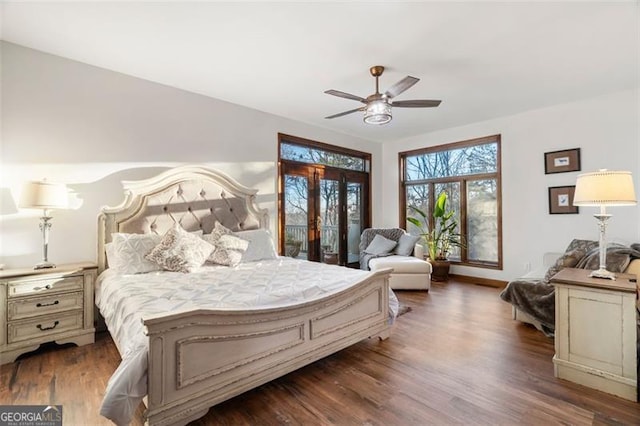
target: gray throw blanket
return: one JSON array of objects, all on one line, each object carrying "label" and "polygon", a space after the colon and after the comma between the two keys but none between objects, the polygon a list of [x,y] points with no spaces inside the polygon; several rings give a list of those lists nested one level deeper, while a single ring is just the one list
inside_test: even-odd
[{"label": "gray throw blanket", "polygon": [[[540,322],[546,335],[553,336],[555,325],[555,287],[544,280],[533,280],[519,279],[508,283],[500,295],[501,299],[511,304]],[[612,272],[621,272],[625,270],[632,259],[640,258],[640,246],[635,244],[630,247],[619,245],[612,245],[607,248],[607,269]],[[576,268],[595,270],[599,268],[599,248],[595,247],[589,250],[576,264]],[[563,262],[561,257],[551,268],[556,268]]]},{"label": "gray throw blanket", "polygon": [[366,249],[374,238],[378,234],[386,238],[397,242],[405,232],[403,229],[397,228],[387,228],[383,229],[375,228],[367,228],[362,233],[359,246],[359,253],[360,269],[365,270],[369,270],[368,264],[370,259],[378,257],[383,257],[393,255],[393,252],[379,255],[372,254],[366,252]]}]

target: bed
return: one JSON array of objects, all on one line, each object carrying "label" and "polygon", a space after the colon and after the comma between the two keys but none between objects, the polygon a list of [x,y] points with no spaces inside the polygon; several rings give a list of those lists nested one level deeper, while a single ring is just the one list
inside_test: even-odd
[{"label": "bed", "polygon": [[[185,424],[204,415],[212,406],[370,337],[388,338],[391,328],[389,277],[391,270],[369,272],[286,258],[251,258],[235,267],[206,266],[191,274],[155,271],[142,274],[124,274],[108,269],[106,251],[114,233],[162,235],[177,223],[187,231],[208,234],[219,223],[240,235],[261,234],[268,228],[267,211],[258,207],[255,200],[257,191],[243,186],[225,174],[201,166],[184,166],[169,170],[151,179],[123,182],[126,199],[117,207],[103,207],[98,220],[98,260],[100,276],[96,286],[96,300],[123,360],[110,380],[101,413],[119,424],[127,423],[144,395],[146,405],[145,420],[152,425]],[[255,288],[269,288],[268,296],[251,294],[249,303],[237,295]],[[242,277],[239,292],[226,285]],[[203,292],[198,286],[205,280],[212,286]],[[188,294],[197,286],[199,295]],[[133,343],[122,335],[133,335]],[[151,292],[143,296],[139,295],[147,288]],[[163,305],[169,298],[172,304]]]}]

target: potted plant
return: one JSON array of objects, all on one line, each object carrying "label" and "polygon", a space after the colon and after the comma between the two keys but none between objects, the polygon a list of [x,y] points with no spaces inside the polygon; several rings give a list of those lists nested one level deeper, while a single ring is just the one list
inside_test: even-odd
[{"label": "potted plant", "polygon": [[293,257],[294,258],[298,256],[300,252],[302,244],[302,240],[296,240],[291,233],[287,233],[285,237],[285,255],[289,257]]},{"label": "potted plant", "polygon": [[449,250],[453,247],[464,247],[464,242],[461,234],[457,233],[458,222],[453,216],[455,212],[452,210],[447,210],[447,193],[443,191],[439,195],[437,199],[433,211],[432,229],[429,229],[429,222],[427,213],[414,206],[409,206],[410,209],[420,217],[408,217],[407,221],[416,226],[422,232],[420,234],[426,243],[430,263],[432,264],[432,281],[447,281],[450,267],[450,262],[448,259]]}]

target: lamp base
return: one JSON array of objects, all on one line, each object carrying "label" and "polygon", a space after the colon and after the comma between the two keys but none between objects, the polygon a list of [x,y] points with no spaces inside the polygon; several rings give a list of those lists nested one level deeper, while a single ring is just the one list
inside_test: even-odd
[{"label": "lamp base", "polygon": [[606,279],[615,280],[616,280],[616,275],[613,273],[603,268],[600,268],[600,269],[592,271],[589,277]]},{"label": "lamp base", "polygon": [[35,265],[33,269],[36,270],[41,269],[56,268],[56,266],[54,263],[48,262],[42,262],[36,265]]}]

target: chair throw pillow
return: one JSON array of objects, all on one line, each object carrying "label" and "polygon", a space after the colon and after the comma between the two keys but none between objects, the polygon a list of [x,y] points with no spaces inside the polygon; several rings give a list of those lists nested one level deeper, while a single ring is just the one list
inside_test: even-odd
[{"label": "chair throw pillow", "polygon": [[394,249],[397,244],[397,242],[386,238],[378,234],[373,239],[369,245],[365,248],[365,252],[370,254],[377,255],[381,255],[390,253]]},{"label": "chair throw pillow", "polygon": [[159,244],[152,249],[150,253],[145,256],[146,259],[154,262],[161,266],[164,270],[187,273],[193,271],[201,266],[209,256],[215,247],[211,244],[194,234],[189,233],[176,223],[162,238]]},{"label": "chair throw pillow", "polygon": [[395,254],[403,256],[409,256],[413,253],[416,243],[420,240],[421,236],[415,236],[408,234],[403,234],[400,238],[394,251]]}]

